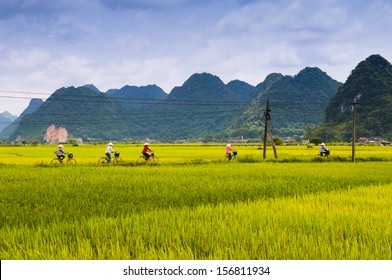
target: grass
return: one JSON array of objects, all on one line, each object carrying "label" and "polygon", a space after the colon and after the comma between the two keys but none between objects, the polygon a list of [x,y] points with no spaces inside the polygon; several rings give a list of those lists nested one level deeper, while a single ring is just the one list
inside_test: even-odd
[{"label": "grass", "polygon": [[191,207],[160,209],[116,217],[95,217],[87,220],[69,221],[57,221],[46,227],[31,228],[22,226],[12,228],[8,227],[2,230],[5,242],[2,253],[2,259],[186,259],[317,259],[392,259],[391,241],[392,237],[391,200],[386,198],[392,195],[391,185],[377,187],[365,187],[346,191],[307,195],[302,197],[271,199],[231,204],[203,205]]},{"label": "grass", "polygon": [[[332,161],[351,162],[351,146],[334,146],[330,147],[331,153],[331,157],[327,158],[317,157],[318,147],[308,148],[305,146],[277,146],[278,159],[275,159],[271,147],[267,147],[267,158],[263,160],[263,151],[261,146],[256,144],[250,145],[232,145],[239,153],[239,162],[246,162],[305,162]],[[166,144],[158,144],[151,146],[160,160],[160,164],[204,163],[222,161],[222,157],[225,153],[225,145],[209,144],[178,145]],[[36,147],[28,146],[6,146],[0,147],[0,164],[35,165],[48,165],[54,156],[56,145],[41,145]],[[75,146],[65,145],[65,151],[73,153],[79,165],[95,165],[100,157],[104,156],[106,145],[87,145]],[[392,147],[374,146],[356,146],[357,161],[392,161]],[[120,153],[125,165],[131,165],[136,164],[137,159],[141,154],[142,145],[128,144],[115,144],[114,149]]]},{"label": "grass", "polygon": [[[17,157],[4,147],[0,147],[0,155],[10,154],[0,165],[0,258],[5,259],[371,259],[391,259],[392,214],[392,164],[389,147],[361,150],[363,160],[356,163],[331,159],[315,162],[313,153],[303,154],[309,149],[288,147],[281,150],[282,158],[262,160],[255,152],[258,147],[248,146],[239,148],[240,160],[236,162],[224,162],[218,159],[224,151],[221,146],[186,146],[162,145],[155,148],[161,160],[159,164],[137,164],[126,157],[123,165],[103,167],[90,160],[104,148],[94,146],[76,147],[81,164],[73,166],[50,167],[44,159],[53,147],[17,147]],[[129,149],[136,161],[140,147],[118,146],[123,151]],[[334,147],[336,157],[345,158],[348,148]],[[182,155],[178,151],[190,153]]]}]

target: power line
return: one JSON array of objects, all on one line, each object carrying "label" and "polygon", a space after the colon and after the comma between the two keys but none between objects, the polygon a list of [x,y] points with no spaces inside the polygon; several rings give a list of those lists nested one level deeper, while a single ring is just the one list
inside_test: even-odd
[{"label": "power line", "polygon": [[[252,105],[263,104],[266,102],[252,100],[248,101],[225,101],[213,99],[207,100],[177,99],[160,99],[144,98],[122,97],[116,97],[106,96],[112,99],[101,99],[107,97],[104,96],[100,97],[88,97],[90,98],[87,102],[85,98],[70,98],[64,97],[58,98],[58,97],[50,99],[50,97],[46,100],[49,102],[72,102],[101,103],[105,103],[109,100],[118,104],[141,105],[166,105],[183,106],[194,105],[207,106],[215,104],[218,105]],[[308,105],[315,104],[325,104],[326,102],[322,101],[284,101],[272,100],[271,103],[281,105],[299,105],[304,104]],[[33,99],[30,97],[14,96],[6,95],[0,95],[0,98],[25,99]],[[336,101],[332,103],[339,104],[346,106],[350,106],[350,103],[342,104]],[[131,103],[124,101],[146,101],[144,102]],[[328,104],[332,104],[331,101],[327,101]],[[123,101],[125,102],[118,102]]]},{"label": "power line", "polygon": [[[209,105],[213,104],[224,105],[229,104],[227,105],[249,104],[249,102],[241,101],[226,101],[214,99],[199,100],[179,99],[160,99],[144,98],[122,97],[118,97],[114,98],[109,96],[104,96],[100,97],[96,96],[94,97],[90,97],[88,101],[86,98],[76,98],[62,97],[48,98],[47,101],[50,102],[55,102],[59,101],[64,102],[86,102],[93,103],[98,102],[105,103],[109,100],[115,103],[125,104],[127,103],[118,101],[146,101],[146,103],[140,102],[129,104],[141,105],[145,104],[146,105],[156,104],[163,105],[173,105],[177,103],[183,102],[185,104],[176,104],[179,105]],[[32,99],[32,97],[16,96],[4,95],[0,95],[0,98],[26,99]],[[111,99],[105,99],[109,97]],[[151,103],[155,101],[157,103]],[[170,103],[173,102],[173,104]]]},{"label": "power line", "polygon": [[[187,120],[191,117],[197,118],[199,120],[206,120],[211,119],[222,118],[233,117],[241,115],[242,110],[224,110],[220,111],[200,111],[192,112],[172,113],[168,114],[164,113],[145,112],[147,113],[139,112],[116,115],[112,118],[114,123],[120,120],[138,119],[143,118],[143,120]],[[85,117],[79,120],[74,120],[70,121],[66,119],[69,116],[74,116],[74,113],[65,114],[58,114],[54,115],[50,114],[33,114],[31,115],[43,117],[50,116],[53,118],[43,120],[35,119],[32,120],[24,118],[21,123],[26,125],[37,124],[46,124],[56,122],[63,124],[86,124],[87,122],[91,124],[106,122],[110,121],[104,117],[113,117],[112,115],[103,113],[95,113],[84,115]]]},{"label": "power line", "polygon": [[[8,90],[0,89],[0,92],[3,93],[13,93],[27,95],[43,95],[48,97],[52,95],[52,93],[35,92],[23,91],[12,90]],[[7,97],[9,97],[8,95]]]},{"label": "power line", "polygon": [[29,99],[29,100],[33,98],[29,97],[25,97],[17,96],[8,96],[0,95],[0,98],[4,98],[17,99]]},{"label": "power line", "polygon": [[[145,101],[160,102],[164,103],[173,102],[199,103],[204,102],[208,103],[231,104],[236,104],[265,103],[261,100],[263,97],[262,95],[260,100],[254,100],[260,97],[257,97],[249,101],[231,101],[215,99],[204,100],[186,99],[176,99],[170,98],[169,94],[166,96],[170,99],[152,98],[124,97],[118,97],[106,94],[102,92],[102,96],[92,96],[88,98],[110,98],[114,101],[125,101],[129,100],[138,101]],[[49,97],[48,100],[50,100],[56,92],[52,93],[36,92],[25,91],[11,90],[0,89],[0,92],[7,93],[15,93],[31,95],[44,95]],[[283,100],[274,100],[270,98],[271,103],[286,104],[308,104],[313,102],[316,104],[325,102],[323,101],[316,101],[318,102],[310,101],[297,101],[289,100],[291,101]],[[34,98],[43,98],[41,97],[26,97],[22,96],[0,95],[1,98],[29,99]],[[66,101],[74,101],[76,102],[81,101],[85,101],[85,99],[71,98],[73,99],[65,98],[60,98],[56,96],[53,100]],[[101,100],[97,101],[89,100],[89,102],[101,102]],[[76,97],[75,95],[72,96]],[[330,101],[327,102],[330,103]]]}]

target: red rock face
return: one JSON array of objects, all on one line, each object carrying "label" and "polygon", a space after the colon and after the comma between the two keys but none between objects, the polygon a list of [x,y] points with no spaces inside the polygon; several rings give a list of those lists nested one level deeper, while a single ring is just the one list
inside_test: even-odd
[{"label": "red rock face", "polygon": [[44,140],[45,140],[49,143],[53,144],[54,143],[63,143],[67,142],[68,138],[68,132],[65,128],[61,127],[57,127],[53,124],[47,128],[45,136],[44,135]]}]

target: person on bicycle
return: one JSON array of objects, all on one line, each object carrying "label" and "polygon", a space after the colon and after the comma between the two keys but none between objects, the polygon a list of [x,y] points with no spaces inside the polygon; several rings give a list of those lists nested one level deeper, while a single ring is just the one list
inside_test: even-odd
[{"label": "person on bicycle", "polygon": [[226,155],[229,160],[231,160],[233,155],[232,154],[233,150],[234,151],[231,147],[231,144],[228,143],[226,146]]},{"label": "person on bicycle", "polygon": [[111,154],[109,153],[115,153],[115,150],[114,152],[112,145],[113,147],[113,143],[112,142],[108,143],[108,145],[105,151],[105,154],[108,159],[109,164],[111,161]]},{"label": "person on bicycle", "polygon": [[146,160],[148,160],[148,159],[150,156],[151,155],[147,153],[147,151],[154,152],[149,148],[149,144],[147,143],[145,143],[143,149],[141,153],[144,155]]},{"label": "person on bicycle", "polygon": [[64,157],[65,159],[65,154],[66,154],[68,153],[63,150],[64,147],[61,143],[60,145],[59,143],[58,148],[55,152],[56,155],[60,161],[63,161]]},{"label": "person on bicycle", "polygon": [[329,149],[325,147],[325,143],[322,143],[320,144],[319,155],[322,156],[328,157],[330,153]]}]

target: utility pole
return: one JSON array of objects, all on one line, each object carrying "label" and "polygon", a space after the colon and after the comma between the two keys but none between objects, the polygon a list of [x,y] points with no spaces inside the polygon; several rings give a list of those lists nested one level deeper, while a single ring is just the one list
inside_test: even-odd
[{"label": "utility pole", "polygon": [[271,144],[273,148],[275,158],[278,158],[275,145],[274,142],[272,133],[272,129],[270,121],[271,117],[270,116],[269,101],[268,99],[266,105],[266,110],[264,114],[264,119],[265,123],[264,130],[263,149],[263,158],[266,159],[266,153],[267,139],[267,135],[269,135],[270,136]]},{"label": "utility pole", "polygon": [[266,110],[264,114],[264,123],[265,121],[264,127],[264,131],[263,148],[263,158],[266,159],[266,153],[267,139],[268,123],[270,119],[270,116],[269,111],[270,113],[269,104],[269,100],[267,100]]},{"label": "utility pole", "polygon": [[354,107],[352,108],[353,112],[353,126],[352,143],[352,162],[355,162],[356,160],[356,153],[355,149],[356,139],[356,105],[357,105],[360,103],[355,100],[350,104]]}]

